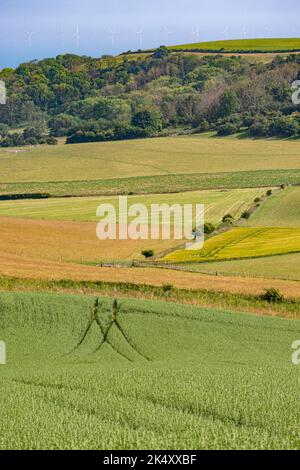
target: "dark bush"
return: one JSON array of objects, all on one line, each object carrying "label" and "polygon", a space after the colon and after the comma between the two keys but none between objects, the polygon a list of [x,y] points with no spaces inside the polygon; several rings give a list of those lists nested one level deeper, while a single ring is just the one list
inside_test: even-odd
[{"label": "dark bush", "polygon": [[251,213],[250,211],[246,211],[242,213],[241,218],[245,219],[249,219],[251,217]]},{"label": "dark bush", "polygon": [[239,132],[240,128],[236,125],[231,123],[227,123],[227,124],[222,125],[219,127],[217,132],[218,136],[227,136],[235,134],[238,132]]},{"label": "dark bush", "polygon": [[268,290],[267,288],[261,296],[261,299],[270,303],[278,303],[283,301],[284,300],[284,296],[282,295],[278,289],[274,288],[269,288]]},{"label": "dark bush", "polygon": [[173,289],[173,285],[171,284],[163,284],[162,288],[164,293],[172,291]]},{"label": "dark bush", "polygon": [[147,259],[148,258],[149,258],[153,257],[155,253],[154,254],[154,250],[150,249],[146,249],[148,250],[143,250],[141,254]]},{"label": "dark bush", "polygon": [[228,214],[224,215],[224,216],[222,220],[224,223],[227,222],[228,222],[232,223],[234,220],[233,216],[231,214]]},{"label": "dark bush", "polygon": [[214,232],[215,230],[216,229],[214,225],[210,223],[205,223],[204,226],[204,233],[206,234],[210,234]]}]

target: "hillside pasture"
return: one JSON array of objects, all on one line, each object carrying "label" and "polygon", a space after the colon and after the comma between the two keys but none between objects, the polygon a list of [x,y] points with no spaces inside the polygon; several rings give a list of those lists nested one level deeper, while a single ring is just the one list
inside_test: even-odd
[{"label": "hillside pasture", "polygon": [[[243,211],[247,210],[253,203],[254,198],[262,195],[267,190],[263,188],[246,189],[185,192],[173,194],[142,195],[138,196],[128,196],[128,207],[134,204],[144,204],[147,208],[150,216],[151,205],[156,204],[169,204],[170,206],[174,204],[204,204],[206,221],[216,224],[220,223],[224,215],[230,213],[235,219],[239,219]],[[96,222],[100,219],[96,216],[97,207],[101,204],[111,204],[116,207],[118,213],[119,203],[119,197],[91,197],[69,198],[55,198],[32,200],[0,201],[0,216],[4,216],[24,218],[54,220],[77,221],[91,221]],[[146,219],[143,223],[147,223]]]},{"label": "hillside pasture", "polygon": [[300,253],[294,253],[294,254],[271,256],[252,259],[235,260],[227,261],[221,261],[197,263],[188,263],[186,266],[186,270],[198,272],[212,274],[237,276],[254,277],[273,279],[278,279],[295,280],[300,281]]},{"label": "hillside pasture", "polygon": [[300,38],[259,38],[257,39],[235,39],[194,43],[182,45],[171,46],[170,49],[176,51],[187,51],[191,50],[225,52],[271,52],[300,51]]},{"label": "hillside pasture", "polygon": [[97,180],[157,175],[174,175],[202,173],[207,174],[250,171],[300,169],[300,141],[264,140],[241,139],[231,138],[215,138],[208,136],[195,136],[157,138],[126,141],[69,145],[30,147],[12,150],[0,149],[0,184],[21,183]]},{"label": "hillside pasture", "polygon": [[300,227],[300,186],[286,188],[284,191],[277,192],[274,196],[267,199],[259,210],[248,220],[247,225],[257,227],[263,226],[278,227]]}]

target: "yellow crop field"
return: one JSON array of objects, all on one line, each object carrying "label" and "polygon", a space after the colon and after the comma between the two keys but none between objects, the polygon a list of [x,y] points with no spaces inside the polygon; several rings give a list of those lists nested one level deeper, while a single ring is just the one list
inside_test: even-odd
[{"label": "yellow crop field", "polygon": [[198,251],[182,250],[178,250],[165,257],[163,261],[174,262],[200,262],[215,261],[235,259],[251,258],[276,255],[288,253],[295,253],[300,252],[300,229],[282,228],[248,228],[240,227],[211,238],[206,241],[203,249]]}]

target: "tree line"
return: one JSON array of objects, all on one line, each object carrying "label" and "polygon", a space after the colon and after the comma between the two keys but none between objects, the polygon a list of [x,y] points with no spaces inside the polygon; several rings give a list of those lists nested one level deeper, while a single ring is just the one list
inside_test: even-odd
[{"label": "tree line", "polygon": [[300,114],[291,101],[291,83],[298,78],[300,59],[299,55],[279,56],[267,63],[254,63],[243,57],[217,55],[204,57],[193,54],[169,52],[164,46],[151,54],[139,57],[124,55],[117,57],[106,56],[99,59],[69,54],[23,64],[15,69],[3,69],[0,73],[0,79],[6,82],[8,93],[8,103],[0,108],[0,146],[47,144],[55,144],[58,137],[66,136],[69,143],[115,140],[183,133],[215,131],[220,135],[228,135],[242,132],[254,137],[300,137]]}]

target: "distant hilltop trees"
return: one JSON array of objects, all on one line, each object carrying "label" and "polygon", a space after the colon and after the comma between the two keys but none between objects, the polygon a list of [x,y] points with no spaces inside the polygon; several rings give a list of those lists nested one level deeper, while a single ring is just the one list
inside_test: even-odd
[{"label": "distant hilltop trees", "polygon": [[162,46],[152,53],[130,54],[116,57],[106,56],[99,59],[68,54],[49,59],[22,64],[16,69],[5,69],[0,72],[0,80],[5,82],[8,96],[7,104],[0,106],[0,146],[45,144],[55,144],[58,137],[67,137],[67,143],[102,141],[138,138],[161,135],[214,131],[223,136],[241,132],[253,137],[276,137],[283,138],[300,136],[300,116],[297,107],[291,102],[291,83],[298,78],[300,59],[299,55],[272,58],[266,63],[250,61],[245,57],[215,55],[203,56],[180,52],[170,52],[166,47]]}]

